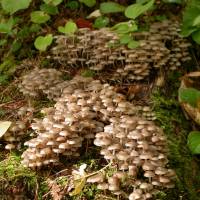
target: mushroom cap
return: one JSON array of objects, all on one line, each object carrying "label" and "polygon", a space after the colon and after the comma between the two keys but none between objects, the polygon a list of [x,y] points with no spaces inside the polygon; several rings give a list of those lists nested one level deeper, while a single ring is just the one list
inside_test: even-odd
[{"label": "mushroom cap", "polygon": [[101,173],[99,173],[95,175],[88,178],[87,181],[89,183],[98,183],[103,182],[104,178],[103,174]]},{"label": "mushroom cap", "polygon": [[97,189],[102,190],[107,190],[109,186],[108,183],[100,183],[97,185]]},{"label": "mushroom cap", "polygon": [[144,173],[144,177],[150,178],[155,177],[155,173],[151,171],[147,171]]},{"label": "mushroom cap", "polygon": [[160,182],[164,184],[169,183],[170,183],[170,179],[169,178],[164,176],[160,176],[159,179]]},{"label": "mushroom cap", "polygon": [[5,147],[5,149],[10,150],[14,149],[15,147],[15,145],[13,144],[7,144]]},{"label": "mushroom cap", "polygon": [[143,170],[148,171],[155,170],[155,166],[148,162],[145,162],[142,166]]},{"label": "mushroom cap", "polygon": [[111,151],[114,150],[118,150],[122,148],[120,144],[116,143],[117,144],[111,144],[111,145],[106,148]]},{"label": "mushroom cap", "polygon": [[117,153],[116,156],[119,160],[124,161],[126,161],[130,156],[127,152],[123,151],[121,151]]}]

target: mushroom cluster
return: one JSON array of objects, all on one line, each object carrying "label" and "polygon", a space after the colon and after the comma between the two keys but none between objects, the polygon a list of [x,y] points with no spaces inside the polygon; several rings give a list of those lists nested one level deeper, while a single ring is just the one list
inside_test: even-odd
[{"label": "mushroom cluster", "polygon": [[24,78],[19,86],[21,92],[25,95],[31,96],[33,97],[37,97],[42,94],[44,93],[48,93],[48,89],[52,86],[54,86],[62,81],[61,77],[62,73],[53,68],[45,69],[47,68],[41,69],[35,68],[35,69],[31,71],[32,72],[26,75],[22,77]]},{"label": "mushroom cluster", "polygon": [[129,49],[124,46],[117,46],[113,48],[108,48],[110,43],[114,44],[118,42],[119,38],[117,34],[108,29],[101,29],[92,31],[88,29],[80,29],[75,36],[56,36],[56,46],[51,49],[51,55],[47,58],[52,58],[56,61],[61,64],[73,66],[86,66],[95,71],[108,70],[115,70],[110,79],[131,80],[141,80],[148,76],[152,70],[155,71],[158,69],[169,70],[175,70],[184,62],[190,59],[188,48],[190,45],[187,41],[179,36],[180,29],[178,23],[169,21],[165,21],[152,24],[148,32],[141,32],[133,33],[133,37],[140,42],[140,46],[134,49]]},{"label": "mushroom cluster", "polygon": [[60,155],[70,158],[79,156],[79,150],[85,143],[82,141],[94,141],[94,145],[101,147],[100,154],[109,162],[113,163],[116,167],[117,171],[111,176],[107,177],[102,174],[100,176],[90,177],[87,181],[91,183],[98,183],[98,188],[104,190],[109,190],[118,195],[123,194],[123,190],[131,185],[133,192],[129,195],[129,199],[147,199],[151,198],[155,188],[160,187],[165,187],[170,188],[174,186],[172,180],[175,176],[173,170],[165,168],[168,162],[167,157],[167,150],[165,137],[161,129],[157,127],[154,123],[139,116],[140,111],[138,107],[126,101],[125,96],[114,91],[114,87],[107,84],[102,84],[97,80],[77,76],[68,83],[62,93],[61,97],[57,98],[57,101],[54,107],[45,108],[41,111],[46,115],[43,119],[35,119],[35,123],[32,123],[31,127],[37,133],[37,137],[30,140],[25,143],[29,148],[22,154],[23,161],[22,162],[24,166],[35,168],[51,164],[58,164]]},{"label": "mushroom cluster", "polygon": [[[110,124],[104,127],[104,132],[97,133],[95,137],[94,144],[102,148],[100,154],[107,160],[118,166],[117,167],[118,171],[113,174],[113,176],[107,178],[95,179],[98,184],[98,189],[109,190],[117,194],[123,194],[123,189],[132,186],[133,190],[129,197],[130,200],[141,199],[147,199],[151,198],[155,188],[160,187],[173,188],[174,186],[173,182],[172,182],[175,175],[174,171],[166,168],[168,162],[166,154],[167,154],[166,139],[161,129],[154,125],[154,123],[137,117],[124,115],[119,118],[110,118]],[[91,182],[92,177],[90,177],[89,182]]]},{"label": "mushroom cluster", "polygon": [[34,113],[34,109],[31,107],[21,107],[18,112],[17,114],[19,119],[17,121],[13,122],[12,123],[7,132],[3,135],[2,140],[6,143],[5,148],[5,149],[10,150],[15,149],[19,147],[23,139],[27,134],[26,134],[33,116],[32,115],[33,111]]},{"label": "mushroom cluster", "polygon": [[21,121],[15,121],[17,122],[13,122],[11,126],[7,132],[5,134],[2,139],[7,143],[5,147],[5,149],[10,150],[15,149],[20,141],[21,141],[22,137],[24,137],[24,136],[26,132],[26,123],[25,123]]},{"label": "mushroom cluster", "polygon": [[92,139],[95,137],[95,133],[103,131],[104,125],[112,115],[118,117],[122,114],[128,114],[132,115],[138,113],[137,108],[132,104],[126,101],[124,96],[115,92],[114,91],[113,86],[106,84],[101,84],[100,81],[96,81],[89,78],[84,78],[79,76],[68,82],[68,85],[63,90],[62,96],[58,98],[54,107],[46,108],[41,111],[46,115],[42,120],[38,119],[35,119],[35,123],[32,123],[31,127],[39,136],[25,143],[29,148],[23,153],[22,157],[24,158],[23,162],[25,166],[34,167],[40,166],[44,164],[48,164],[51,162],[58,162],[58,155],[60,154],[70,156],[79,156],[77,151],[82,145],[82,141]]}]

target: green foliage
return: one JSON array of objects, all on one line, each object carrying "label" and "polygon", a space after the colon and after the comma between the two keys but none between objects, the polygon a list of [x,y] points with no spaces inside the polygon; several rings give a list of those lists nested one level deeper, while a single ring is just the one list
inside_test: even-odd
[{"label": "green foliage", "polygon": [[132,40],[130,42],[129,40],[128,47],[128,48],[132,49],[137,48],[140,44],[138,41]]},{"label": "green foliage", "polygon": [[47,22],[50,18],[50,16],[48,14],[43,11],[33,11],[31,14],[31,21],[35,23],[41,24]]},{"label": "green foliage", "polygon": [[118,34],[120,39],[119,42],[121,45],[125,45],[124,44],[128,46],[128,48],[132,49],[137,47],[139,46],[139,42],[134,40],[131,34],[133,32],[137,31],[138,29],[138,28],[134,20],[129,20],[131,21],[123,22],[119,23],[113,26],[112,29],[114,31]]},{"label": "green foliage", "polygon": [[51,15],[55,15],[58,14],[58,8],[56,6],[48,4],[43,4],[40,6],[40,10],[45,12],[46,13]]},{"label": "green foliage", "polygon": [[109,24],[109,18],[104,16],[101,16],[96,18],[94,23],[93,26],[95,28],[100,28],[98,29],[105,27]]},{"label": "green foliage", "polygon": [[78,29],[76,23],[74,23],[74,22],[70,20],[70,21],[67,22],[64,27],[60,26],[58,27],[58,31],[67,35],[73,35],[77,30]]},{"label": "green foliage", "polygon": [[1,74],[3,75],[0,75],[0,85],[5,85],[9,83],[8,79],[9,81],[9,76],[5,74]]},{"label": "green foliage", "polygon": [[10,17],[7,21],[3,20],[1,20],[0,27],[0,33],[2,33],[11,34],[12,30],[13,27],[15,23],[14,24],[14,20],[13,17]]},{"label": "green foliage", "polygon": [[129,20],[131,21],[123,22],[119,23],[115,25],[111,28],[112,30],[119,34],[125,34],[130,33],[136,31],[137,31],[138,28],[136,24],[133,20]]},{"label": "green foliage", "polygon": [[34,41],[35,48],[41,51],[46,51],[47,47],[50,46],[53,40],[53,38],[52,34],[49,34],[45,36],[40,36],[36,38],[35,43]]},{"label": "green foliage", "polygon": [[4,10],[5,11],[10,14],[13,14],[18,11],[24,9],[28,8],[31,2],[31,0],[1,0],[1,5]]},{"label": "green foliage", "polygon": [[187,136],[190,129],[190,123],[185,118],[177,101],[177,93],[180,82],[178,81],[181,75],[177,73],[172,73],[168,78],[168,82],[169,86],[166,91],[166,89],[158,90],[154,90],[154,91],[151,97],[153,104],[154,111],[156,115],[158,125],[163,129],[165,134],[167,138],[169,150],[169,163],[170,167],[176,171],[177,176],[176,187],[167,191],[162,191],[165,192],[163,199],[159,195],[158,199],[167,200],[176,200],[183,196],[185,200],[192,200],[200,198],[196,192],[200,186],[200,172],[199,167],[196,162],[194,162],[193,158],[187,146]]},{"label": "green foliage", "polygon": [[89,7],[93,7],[96,3],[96,0],[79,0],[79,1]]},{"label": "green foliage", "polygon": [[167,3],[171,3],[182,4],[183,2],[183,0],[163,0],[163,2]]},{"label": "green foliage", "polygon": [[79,8],[79,2],[75,0],[71,0],[73,1],[68,1],[65,6],[73,10],[75,10]]},{"label": "green foliage", "polygon": [[200,1],[198,0],[192,0],[188,2],[187,6],[183,15],[183,20],[182,31],[181,33],[183,37],[187,37],[191,35],[193,39],[196,43],[200,44]]},{"label": "green foliage", "polygon": [[180,88],[179,91],[179,96],[180,102],[187,103],[189,103],[191,106],[196,107],[197,107],[200,100],[200,91],[194,88]]},{"label": "green foliage", "polygon": [[144,4],[140,3],[136,3],[131,5],[126,8],[125,12],[125,16],[128,18],[136,19],[138,16],[144,13],[153,7],[153,5],[155,1],[156,0],[150,0],[150,1]]},{"label": "green foliage", "polygon": [[3,74],[8,75],[8,76],[13,74],[15,72],[16,68],[16,64],[13,57],[7,57],[0,65],[0,72],[1,76]]},{"label": "green foliage", "polygon": [[123,12],[124,12],[125,8],[124,6],[114,2],[104,2],[100,4],[100,10],[102,14],[114,13]]},{"label": "green foliage", "polygon": [[43,0],[46,4],[50,4],[51,5],[56,6],[63,2],[63,0]]},{"label": "green foliage", "polygon": [[200,44],[200,29],[196,31],[192,34],[192,38],[196,43]]},{"label": "green foliage", "polygon": [[200,154],[200,132],[198,131],[193,131],[189,133],[188,138],[188,146],[192,153],[195,154]]}]

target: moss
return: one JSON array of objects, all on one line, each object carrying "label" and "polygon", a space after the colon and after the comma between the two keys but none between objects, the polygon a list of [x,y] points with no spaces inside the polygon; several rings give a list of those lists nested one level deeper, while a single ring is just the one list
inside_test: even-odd
[{"label": "moss", "polygon": [[154,111],[156,115],[158,125],[162,127],[167,137],[169,146],[169,164],[171,168],[175,169],[177,176],[176,186],[175,189],[169,190],[163,192],[158,194],[158,199],[173,200],[181,199],[186,200],[197,200],[199,199],[197,191],[200,187],[200,178],[199,161],[195,160],[195,156],[194,158],[187,147],[187,136],[191,129],[191,125],[189,121],[186,120],[181,109],[177,100],[177,94],[179,85],[179,81],[180,73],[174,73],[169,76],[168,82],[166,88],[162,90],[156,89],[153,93],[151,97],[154,107]]},{"label": "moss", "polygon": [[[1,184],[0,192],[5,194],[11,192],[9,191],[13,191],[13,189],[17,187],[19,189],[24,188],[23,193],[26,191],[31,191],[28,195],[33,195],[33,193],[35,190],[37,181],[37,177],[36,174],[29,169],[22,166],[21,161],[20,155],[19,155],[16,153],[10,153],[12,154],[8,154],[6,158],[3,159],[0,163],[0,186]],[[28,194],[23,194],[26,195]]]}]

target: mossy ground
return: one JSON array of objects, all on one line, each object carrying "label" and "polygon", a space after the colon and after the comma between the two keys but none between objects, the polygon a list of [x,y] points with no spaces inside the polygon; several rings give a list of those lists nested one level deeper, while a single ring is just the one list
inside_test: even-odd
[{"label": "mossy ground", "polygon": [[154,110],[157,117],[157,121],[158,125],[162,127],[166,135],[168,140],[169,150],[169,164],[171,168],[175,169],[176,173],[177,173],[176,188],[165,192],[161,193],[159,199],[174,200],[179,200],[177,199],[186,200],[196,200],[200,199],[199,195],[200,181],[200,177],[199,162],[198,158],[192,155],[187,147],[187,136],[191,129],[191,122],[186,119],[182,111],[177,99],[178,93],[178,89],[180,82],[181,73],[176,72],[171,74],[168,78],[167,83],[167,87],[163,89],[158,89],[154,91],[151,98],[153,102],[154,106]]}]

